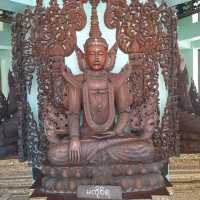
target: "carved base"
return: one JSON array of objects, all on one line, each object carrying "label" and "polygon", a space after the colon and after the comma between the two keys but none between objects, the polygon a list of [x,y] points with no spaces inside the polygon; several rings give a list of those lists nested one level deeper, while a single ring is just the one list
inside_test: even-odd
[{"label": "carved base", "polygon": [[42,180],[42,191],[48,193],[72,193],[76,192],[78,185],[109,185],[120,186],[124,192],[137,192],[154,190],[165,186],[165,182],[163,177],[161,174],[161,170],[167,162],[163,161],[146,164],[129,164],[125,165],[121,164],[117,165],[101,166],[97,167],[97,166],[68,167],[57,167],[43,166],[43,173],[45,176]]},{"label": "carved base", "polygon": [[91,178],[100,175],[105,175],[106,177],[111,176],[115,177],[120,176],[130,176],[138,174],[141,174],[156,173],[162,169],[166,163],[166,161],[160,161],[156,162],[147,164],[122,164],[112,165],[92,166],[83,166],[75,167],[77,166],[71,167],[58,167],[60,166],[54,167],[49,165],[45,165],[42,167],[42,171],[45,175],[54,177],[73,178],[71,177],[82,178]]},{"label": "carved base", "polygon": [[[123,193],[122,198],[122,200],[131,200],[135,199],[146,200],[173,200],[170,198],[170,194],[169,190],[171,187],[167,181],[166,182],[167,187],[157,189],[146,192],[145,191],[141,192],[133,192]],[[67,194],[59,193],[61,194],[51,193],[47,193],[43,192],[39,189],[41,185],[40,181],[39,183],[35,185],[35,189],[31,197],[29,198],[32,200],[82,200],[77,197],[76,193]],[[114,200],[113,198],[112,200]]]},{"label": "carved base", "polygon": [[[170,171],[169,173],[170,177],[170,181],[173,185],[173,189],[170,185],[167,185],[168,194],[166,190],[162,189],[154,191],[145,192],[132,194],[132,193],[127,194],[129,195],[124,196],[123,200],[131,199],[150,200],[150,199],[155,200],[199,200],[200,194],[200,154],[195,155],[188,154],[190,155],[182,155],[176,158],[172,158],[170,161]],[[40,189],[42,184],[40,182],[35,189],[33,196],[30,200],[57,200],[55,199],[62,200],[78,200],[75,194],[68,195],[58,194],[48,194],[42,193]]]},{"label": "carved base", "polygon": [[[152,174],[139,175],[120,177],[113,178],[111,181],[113,186],[121,186],[124,192],[141,192],[155,190],[164,187],[165,183],[164,179],[161,174],[157,173],[150,173]],[[65,179],[56,178],[48,177],[44,177],[42,181],[43,188],[43,192],[50,193],[75,193],[77,190],[78,185],[103,185],[98,183],[98,180],[88,179],[74,179],[76,178],[69,179],[65,178]]]}]

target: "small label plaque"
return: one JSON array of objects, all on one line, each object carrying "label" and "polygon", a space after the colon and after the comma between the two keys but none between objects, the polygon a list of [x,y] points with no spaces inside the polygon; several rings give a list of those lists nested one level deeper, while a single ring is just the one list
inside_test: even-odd
[{"label": "small label plaque", "polygon": [[77,194],[78,198],[96,199],[109,199],[122,200],[122,191],[121,187],[117,186],[109,186],[93,185],[89,186],[85,185],[81,185],[78,187]]}]

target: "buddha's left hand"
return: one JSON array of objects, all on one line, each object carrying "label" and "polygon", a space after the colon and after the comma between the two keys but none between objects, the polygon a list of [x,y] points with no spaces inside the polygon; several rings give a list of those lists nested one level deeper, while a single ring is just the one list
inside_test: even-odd
[{"label": "buddha's left hand", "polygon": [[71,163],[75,164],[79,164],[80,162],[81,147],[80,140],[79,138],[73,138],[70,140],[69,153],[69,158]]}]

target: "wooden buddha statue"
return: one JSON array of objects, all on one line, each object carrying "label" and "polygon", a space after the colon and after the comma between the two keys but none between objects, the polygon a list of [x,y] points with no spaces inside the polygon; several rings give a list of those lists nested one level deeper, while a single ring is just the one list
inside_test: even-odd
[{"label": "wooden buddha statue", "polygon": [[[64,65],[64,61],[57,63],[62,63],[60,67],[62,76],[68,88],[68,98],[64,100],[63,104],[68,113],[68,130],[64,133],[70,137],[60,137],[62,130],[49,131],[48,113],[45,121],[46,133],[50,143],[48,151],[48,162],[43,168],[43,172],[46,176],[43,180],[43,187],[46,192],[72,192],[81,184],[102,184],[102,181],[98,182],[97,176],[103,176],[104,171],[110,171],[104,177],[103,184],[117,184],[123,187],[124,191],[131,188],[136,191],[140,191],[140,185],[145,190],[158,188],[164,186],[164,180],[160,174],[159,170],[162,165],[159,161],[152,167],[158,158],[150,136],[137,138],[132,134],[125,130],[129,121],[130,109],[133,100],[129,90],[128,80],[132,69],[128,65],[118,74],[114,74],[110,72],[115,62],[115,58],[117,50],[116,45],[109,52],[107,42],[101,35],[96,8],[99,1],[93,1],[92,6],[92,12],[90,36],[85,45],[85,55],[77,47],[77,53],[80,66],[83,74],[75,76],[66,69]],[[106,176],[111,178],[106,182]],[[54,55],[55,60],[60,57]],[[148,178],[149,183],[145,182]],[[70,185],[76,185],[72,188]]]}]

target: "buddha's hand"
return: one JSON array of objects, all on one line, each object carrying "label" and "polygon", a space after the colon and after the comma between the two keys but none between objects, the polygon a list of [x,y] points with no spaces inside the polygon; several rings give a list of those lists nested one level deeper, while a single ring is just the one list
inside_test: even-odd
[{"label": "buddha's hand", "polygon": [[70,140],[69,151],[69,158],[71,163],[75,164],[79,164],[80,162],[81,147],[80,140],[79,138],[73,138]]},{"label": "buddha's hand", "polygon": [[116,136],[123,136],[124,134],[123,135],[123,130],[116,129],[115,131],[114,131]]}]

